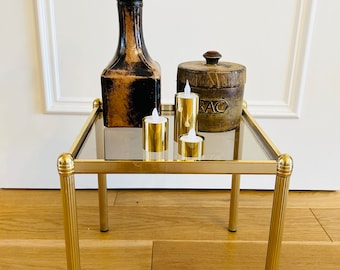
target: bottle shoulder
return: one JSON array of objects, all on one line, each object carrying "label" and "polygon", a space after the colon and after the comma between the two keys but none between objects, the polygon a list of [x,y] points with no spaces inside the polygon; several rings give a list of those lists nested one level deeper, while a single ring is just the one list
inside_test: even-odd
[{"label": "bottle shoulder", "polygon": [[114,57],[108,65],[102,72],[102,76],[107,77],[120,75],[119,76],[125,75],[124,76],[145,76],[156,77],[154,78],[160,77],[161,72],[159,63],[149,57],[146,57],[142,55],[133,61],[129,61],[125,56],[127,55],[120,55]]}]

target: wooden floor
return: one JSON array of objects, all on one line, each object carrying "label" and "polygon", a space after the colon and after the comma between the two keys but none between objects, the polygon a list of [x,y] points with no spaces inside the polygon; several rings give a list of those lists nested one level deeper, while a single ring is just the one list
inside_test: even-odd
[{"label": "wooden floor", "polygon": [[[226,191],[201,190],[197,191],[129,190],[109,191],[110,231],[104,234],[98,231],[98,204],[96,191],[77,191],[80,244],[82,269],[111,269],[166,270],[170,269],[183,270],[210,270],[242,269],[249,270],[264,269],[271,209],[272,191],[242,191],[240,199],[239,226],[237,233],[227,232],[230,192]],[[62,209],[60,191],[56,190],[0,190],[0,269],[66,269],[66,258],[64,244]],[[280,270],[326,270],[340,269],[340,192],[290,192],[285,227]]]}]

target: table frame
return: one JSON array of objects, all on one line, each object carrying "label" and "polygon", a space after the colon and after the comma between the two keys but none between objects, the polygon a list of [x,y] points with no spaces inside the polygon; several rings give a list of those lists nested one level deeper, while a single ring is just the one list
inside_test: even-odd
[{"label": "table frame", "polygon": [[[235,130],[234,151],[234,160],[216,161],[195,161],[191,162],[171,161],[116,160],[106,160],[102,158],[92,159],[78,159],[77,156],[90,131],[102,109],[102,103],[100,99],[95,99],[93,103],[93,109],[79,134],[68,152],[60,155],[57,161],[57,167],[60,179],[64,216],[64,225],[67,265],[67,270],[81,270],[80,260],[75,179],[75,174],[98,174],[98,188],[100,223],[100,231],[105,232],[109,231],[108,218],[108,203],[106,174],[125,173],[163,173],[186,174],[232,174],[232,180],[228,231],[237,232],[239,192],[240,194],[240,174],[271,174],[276,175],[267,252],[265,270],[279,270],[279,265],[287,200],[289,188],[290,177],[292,173],[293,165],[292,158],[287,154],[281,154],[248,111],[245,102],[242,111],[242,118],[248,125],[268,155],[272,160],[240,160],[240,127]],[[173,105],[163,105],[161,110],[168,111],[173,110]]]}]

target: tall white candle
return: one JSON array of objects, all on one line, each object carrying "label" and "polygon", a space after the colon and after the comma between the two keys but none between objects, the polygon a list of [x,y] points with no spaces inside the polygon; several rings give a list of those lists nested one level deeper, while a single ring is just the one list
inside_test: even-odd
[{"label": "tall white candle", "polygon": [[184,90],[184,92],[180,92],[175,95],[175,113],[174,136],[174,141],[178,141],[179,136],[183,135],[188,133],[191,128],[197,129],[197,118],[199,106],[199,96],[196,94],[191,92],[191,88],[189,83],[187,80]]}]

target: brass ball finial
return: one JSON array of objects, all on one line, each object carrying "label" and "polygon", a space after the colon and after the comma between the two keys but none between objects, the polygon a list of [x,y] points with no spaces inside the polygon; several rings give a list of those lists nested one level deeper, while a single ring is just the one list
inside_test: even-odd
[{"label": "brass ball finial", "polygon": [[293,161],[291,157],[287,154],[282,154],[278,159],[278,163],[277,170],[278,174],[279,174],[283,176],[289,176],[292,174],[293,166]]},{"label": "brass ball finial", "polygon": [[93,109],[96,108],[103,106],[102,105],[102,100],[100,98],[96,98],[93,102]]},{"label": "brass ball finial", "polygon": [[64,153],[60,155],[57,161],[57,165],[59,174],[68,175],[72,174],[74,171],[74,160],[71,154],[67,153]]}]

